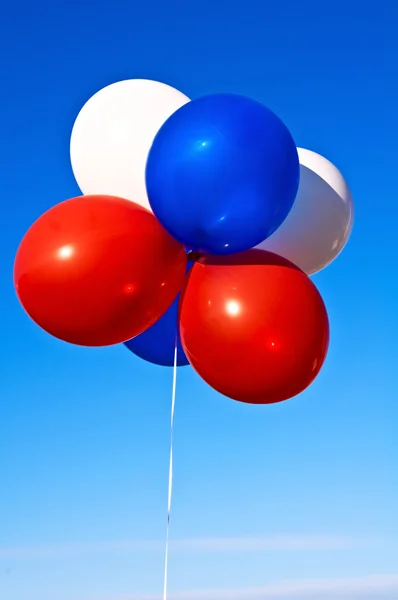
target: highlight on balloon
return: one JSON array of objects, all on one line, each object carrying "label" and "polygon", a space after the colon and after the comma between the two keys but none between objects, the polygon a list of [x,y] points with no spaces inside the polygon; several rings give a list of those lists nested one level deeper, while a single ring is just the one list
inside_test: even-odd
[{"label": "highlight on balloon", "polygon": [[58,204],[37,219],[23,237],[15,258],[14,283],[20,303],[33,321],[52,336],[72,344],[93,347],[120,344],[140,358],[158,366],[177,367],[191,365],[203,380],[218,392],[239,402],[270,405],[297,396],[315,380],[326,358],[329,340],[329,323],[326,307],[310,276],[330,265],[339,255],[350,237],[354,216],[353,199],[347,183],[336,166],[314,151],[298,147],[285,123],[270,109],[257,101],[235,94],[215,94],[192,100],[167,84],[138,78],[114,83],[97,92],[79,111],[71,133],[70,156],[72,169],[82,195]]}]

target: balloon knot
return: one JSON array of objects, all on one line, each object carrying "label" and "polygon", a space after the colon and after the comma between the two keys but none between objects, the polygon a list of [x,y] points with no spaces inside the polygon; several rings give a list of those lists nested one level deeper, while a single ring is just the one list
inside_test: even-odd
[{"label": "balloon knot", "polygon": [[187,257],[190,262],[196,262],[202,255],[201,253],[194,251],[190,251],[189,253],[188,251]]}]

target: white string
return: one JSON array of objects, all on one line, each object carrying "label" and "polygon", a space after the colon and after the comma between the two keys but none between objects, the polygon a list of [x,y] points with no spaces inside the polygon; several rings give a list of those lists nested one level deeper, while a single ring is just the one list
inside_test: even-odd
[{"label": "white string", "polygon": [[173,473],[173,437],[174,415],[176,392],[177,366],[177,338],[176,340],[174,354],[173,380],[172,393],[171,420],[170,425],[170,447],[169,470],[168,493],[167,527],[166,534],[165,562],[164,577],[164,581],[163,600],[167,600],[167,591],[168,569],[169,534],[172,493]]}]

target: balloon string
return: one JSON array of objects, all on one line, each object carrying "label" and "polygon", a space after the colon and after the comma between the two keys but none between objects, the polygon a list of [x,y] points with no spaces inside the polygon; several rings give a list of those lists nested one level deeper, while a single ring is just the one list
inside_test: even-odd
[{"label": "balloon string", "polygon": [[173,472],[173,438],[174,416],[176,393],[177,369],[177,338],[175,343],[174,358],[173,376],[172,395],[171,413],[170,430],[170,446],[169,469],[168,492],[167,526],[166,533],[165,563],[164,576],[164,581],[163,600],[167,600],[168,567],[169,541],[170,519],[172,494]]}]

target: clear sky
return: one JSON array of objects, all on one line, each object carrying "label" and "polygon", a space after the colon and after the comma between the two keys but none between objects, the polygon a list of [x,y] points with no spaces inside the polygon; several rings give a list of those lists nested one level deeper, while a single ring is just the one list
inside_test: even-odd
[{"label": "clear sky", "polygon": [[214,393],[188,368],[179,371],[175,429],[175,483],[171,533],[170,598],[193,599],[390,600],[398,598],[398,501],[397,268],[398,6],[394,0],[373,2],[300,0],[167,0],[91,0],[17,1],[3,5],[0,25],[1,293],[2,319],[0,425],[0,598],[6,600],[140,600],[161,598],[167,489],[171,371],[146,364],[121,347],[89,350],[60,343],[37,328],[20,309],[12,287],[12,265],[18,244],[29,225],[47,208],[79,193],[69,164],[69,137],[76,113],[93,93],[116,80],[139,77],[165,81],[193,98],[216,92],[238,92],[264,102],[286,122],[299,146],[320,152],[342,169],[352,189],[356,205],[356,222],[350,243],[338,260],[314,279],[330,310],[331,348],[325,367],[312,387],[299,398],[272,407],[252,407],[233,402]]}]

